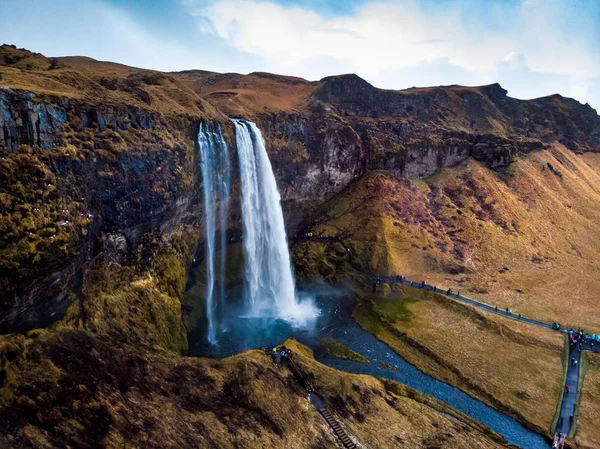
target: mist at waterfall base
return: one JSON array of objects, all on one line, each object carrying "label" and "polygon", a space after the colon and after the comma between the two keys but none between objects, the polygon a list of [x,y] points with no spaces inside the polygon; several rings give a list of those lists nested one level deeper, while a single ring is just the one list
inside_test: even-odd
[{"label": "mist at waterfall base", "polygon": [[189,356],[220,358],[230,356],[251,349],[269,346],[273,343],[280,344],[288,338],[294,338],[314,350],[318,350],[320,337],[329,335],[332,331],[352,321],[349,303],[350,292],[317,282],[298,288],[297,293],[300,301],[309,301],[318,312],[313,318],[300,324],[272,314],[247,314],[247,307],[243,298],[243,286],[236,286],[227,291],[226,308],[217,310],[221,317],[221,325],[217,331],[217,344],[211,344],[206,338],[205,328],[196,329],[189,334]]},{"label": "mist at waterfall base", "polygon": [[[241,120],[233,120],[235,127],[239,168],[244,264],[242,288],[225,289],[225,278],[226,232],[220,232],[220,249],[216,249],[217,221],[217,210],[219,218],[219,230],[225,230],[230,198],[231,166],[229,159],[229,150],[220,125],[201,123],[198,136],[205,211],[205,244],[206,286],[205,293],[206,315],[206,340],[210,346],[218,346],[223,339],[229,338],[225,334],[244,327],[245,323],[252,323],[252,329],[281,328],[282,323],[293,328],[309,328],[314,325],[319,312],[310,295],[296,291],[286,235],[278,188],[261,133],[254,123]],[[219,276],[215,271],[216,252],[220,252]]]}]

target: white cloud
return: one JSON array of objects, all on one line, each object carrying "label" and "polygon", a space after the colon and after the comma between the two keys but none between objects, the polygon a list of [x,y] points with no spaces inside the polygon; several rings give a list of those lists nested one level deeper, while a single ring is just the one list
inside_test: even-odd
[{"label": "white cloud", "polygon": [[[543,2],[528,0],[516,5],[499,7],[506,22],[486,28],[486,17],[477,28],[467,24],[466,11],[455,5],[443,8],[425,10],[413,1],[367,3],[350,15],[327,17],[310,10],[293,6],[282,6],[274,2],[253,0],[219,0],[194,8],[194,15],[202,20],[205,28],[225,40],[241,51],[261,56],[281,71],[311,78],[318,78],[328,75],[314,62],[326,60],[336,62],[370,80],[379,79],[388,82],[392,73],[403,79],[403,75],[433,64],[442,70],[440,78],[446,80],[442,84],[461,83],[462,79],[505,83],[510,93],[523,95],[524,87],[534,88],[526,97],[530,97],[559,92],[588,102],[600,75],[600,62],[594,19],[578,15],[576,23],[569,22],[574,14],[562,0],[547,0]],[[550,90],[542,92],[536,87],[535,78],[543,79],[543,87]],[[444,78],[444,69],[455,76],[460,72],[458,79]],[[531,77],[520,81],[514,73]],[[416,78],[409,85],[423,85]],[[593,98],[593,103],[600,107],[600,98]],[[186,0],[188,5],[194,5],[193,0]]]}]

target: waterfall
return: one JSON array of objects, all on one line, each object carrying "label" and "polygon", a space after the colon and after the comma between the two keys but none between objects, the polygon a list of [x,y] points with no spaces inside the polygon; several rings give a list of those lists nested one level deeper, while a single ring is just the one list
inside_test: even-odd
[{"label": "waterfall", "polygon": [[264,140],[260,131],[254,123],[246,121],[234,119],[239,160],[241,185],[241,205],[243,226],[244,278],[245,294],[251,313],[257,316],[272,316],[299,324],[305,323],[316,316],[314,306],[307,301],[298,301],[295,289],[280,200],[275,178],[265,147]]},{"label": "waterfall", "polygon": [[[220,250],[221,256],[220,261],[219,284],[219,302],[223,307],[225,303],[226,270],[227,242],[227,222],[229,207],[229,199],[231,178],[229,156],[229,150],[221,131],[219,124],[219,145],[220,149],[219,158],[219,193],[220,203],[219,214],[220,236]],[[223,312],[224,307],[220,308]]]},{"label": "waterfall", "polygon": [[220,201],[219,216],[219,222],[221,233],[220,248],[221,252],[219,300],[224,301],[225,290],[224,283],[226,248],[226,222],[228,213],[230,180],[229,152],[219,124],[208,124],[201,122],[198,137],[198,143],[200,152],[205,212],[206,260],[207,279],[206,294],[206,315],[208,323],[208,340],[212,343],[216,343],[215,312],[216,307],[215,300],[215,244],[217,205],[216,192]]}]

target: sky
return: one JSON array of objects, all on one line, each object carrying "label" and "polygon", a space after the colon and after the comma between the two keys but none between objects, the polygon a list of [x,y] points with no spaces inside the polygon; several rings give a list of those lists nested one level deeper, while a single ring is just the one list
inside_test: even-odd
[{"label": "sky", "polygon": [[600,0],[260,0],[0,0],[0,43],[14,44],[49,56],[80,55],[140,67],[166,71],[193,69],[243,73],[261,71],[298,76],[311,80],[342,73],[355,73],[377,87],[390,89],[449,84],[480,85],[498,82],[514,97],[526,99],[559,93],[590,105],[600,112]]}]

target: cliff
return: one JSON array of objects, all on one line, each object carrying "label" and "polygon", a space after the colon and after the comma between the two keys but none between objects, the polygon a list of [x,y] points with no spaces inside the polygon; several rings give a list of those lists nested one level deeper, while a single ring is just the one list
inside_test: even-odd
[{"label": "cliff", "polygon": [[[190,258],[201,231],[198,193],[201,185],[197,175],[197,154],[195,144],[200,120],[228,120],[207,103],[166,75],[134,69],[103,74],[101,70],[93,73],[8,46],[1,46],[0,53],[2,84],[0,88],[0,285],[3,294],[0,303],[0,333],[24,331],[33,327],[46,326],[61,318],[75,299],[89,305],[101,293],[95,285],[93,293],[86,293],[86,282],[92,265],[125,270],[127,281],[145,279],[146,273],[155,272],[156,255],[169,250],[175,239],[185,239],[186,249],[179,257]],[[185,337],[177,295],[167,290],[177,303],[168,305],[178,342],[167,341],[165,345],[179,351],[185,349]],[[89,326],[98,328],[101,320],[111,321],[108,316],[92,318],[86,310]],[[162,308],[158,293],[149,286],[147,293]],[[177,273],[185,284],[187,264]],[[108,310],[95,310],[96,314],[107,314]]]},{"label": "cliff", "polygon": [[[510,98],[499,85],[476,87],[453,86],[392,91],[377,89],[355,75],[334,76],[315,82],[264,73],[245,75],[194,71],[162,73],[77,57],[52,58],[3,45],[0,57],[0,333],[16,333],[0,337],[0,435],[10,446],[171,447],[194,445],[240,447],[251,434],[256,446],[289,447],[290,440],[305,448],[331,444],[331,436],[311,411],[288,373],[277,371],[256,351],[221,361],[182,358],[188,344],[181,303],[194,254],[201,266],[203,225],[198,153],[195,146],[200,121],[220,121],[231,146],[235,144],[229,117],[253,118],[263,130],[279,186],[290,234],[308,232],[345,235],[344,243],[294,240],[292,250],[299,279],[321,277],[332,283],[350,282],[361,273],[414,275],[480,295],[485,300],[523,306],[540,320],[560,315],[588,327],[598,315],[599,273],[597,266],[600,230],[600,118],[591,107],[557,95],[528,101]],[[496,447],[494,442],[432,410],[429,401],[403,389],[360,377],[347,377],[307,360],[333,395],[330,400],[360,439],[376,447],[393,438],[411,447],[453,446]],[[240,232],[239,212],[234,198],[227,230]],[[576,283],[581,300],[568,306],[563,299],[573,288]],[[229,415],[243,423],[233,427]],[[401,420],[403,428],[387,426]]]}]

